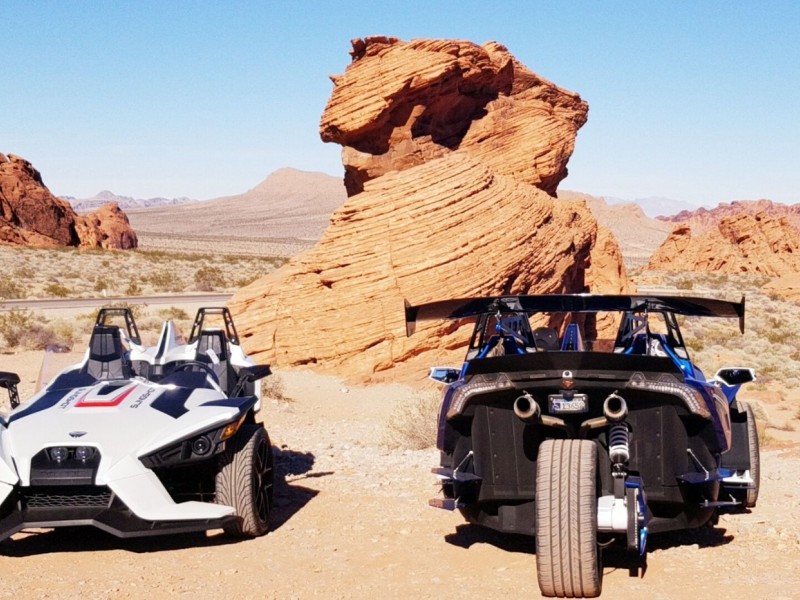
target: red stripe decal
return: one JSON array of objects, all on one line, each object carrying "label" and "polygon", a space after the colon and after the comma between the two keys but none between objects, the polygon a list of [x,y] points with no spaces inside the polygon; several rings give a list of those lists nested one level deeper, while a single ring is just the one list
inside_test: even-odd
[{"label": "red stripe decal", "polygon": [[115,407],[122,403],[124,399],[128,396],[138,387],[134,384],[131,388],[109,401],[100,401],[96,399],[85,401],[85,396],[78,401],[74,406],[77,407]]}]

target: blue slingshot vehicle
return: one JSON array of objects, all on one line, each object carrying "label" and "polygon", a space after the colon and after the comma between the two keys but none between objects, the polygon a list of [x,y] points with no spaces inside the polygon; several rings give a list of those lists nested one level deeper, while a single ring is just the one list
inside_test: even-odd
[{"label": "blue slingshot vehicle", "polygon": [[[461,368],[435,367],[430,377],[446,384],[440,411],[437,442],[442,463],[433,470],[442,484],[442,496],[431,501],[432,506],[461,512],[469,522],[502,531],[535,536],[538,580],[544,596],[591,597],[601,594],[602,576],[601,549],[611,544],[623,545],[633,554],[645,556],[648,534],[704,526],[720,511],[750,508],[756,505],[759,483],[759,450],[753,409],[735,398],[740,385],[756,378],[752,368],[726,368],[707,379],[690,357],[678,323],[682,316],[736,318],[744,332],[745,302],[670,296],[609,296],[580,295],[511,296],[449,300],[406,307],[407,334],[412,336],[416,321],[442,319],[475,321],[465,360]],[[614,329],[616,319],[616,338],[602,340],[602,332]]]}]

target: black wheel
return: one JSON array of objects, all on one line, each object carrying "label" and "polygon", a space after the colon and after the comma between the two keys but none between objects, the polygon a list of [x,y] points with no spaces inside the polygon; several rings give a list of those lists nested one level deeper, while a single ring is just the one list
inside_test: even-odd
[{"label": "black wheel", "polygon": [[597,544],[597,449],[593,442],[585,440],[546,440],[540,445],[537,463],[536,496],[536,519],[535,524],[537,575],[542,595],[550,597],[595,597],[600,595],[602,580],[599,548]]},{"label": "black wheel", "polygon": [[756,506],[760,484],[760,453],[757,426],[753,409],[749,403],[737,401],[737,408],[740,413],[744,413],[747,419],[748,453],[750,465],[750,474],[754,483],[754,487],[746,490],[744,501],[745,507],[751,508]]},{"label": "black wheel", "polygon": [[239,518],[235,523],[225,527],[225,533],[238,537],[256,537],[265,534],[268,529],[273,496],[274,470],[272,448],[266,431],[262,425],[243,425],[221,456],[221,465],[216,477],[216,502],[234,507]]}]

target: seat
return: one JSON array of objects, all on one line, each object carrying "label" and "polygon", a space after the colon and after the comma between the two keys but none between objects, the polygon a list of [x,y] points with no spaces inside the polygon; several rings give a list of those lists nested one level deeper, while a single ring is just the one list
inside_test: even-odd
[{"label": "seat", "polygon": [[533,330],[532,335],[537,350],[556,351],[560,349],[559,337],[557,332],[554,328],[546,327],[540,327]]},{"label": "seat", "polygon": [[214,362],[208,352],[211,349],[219,360],[219,366],[215,369],[218,373],[220,387],[229,397],[236,384],[237,378],[236,374],[229,360],[229,354],[227,340],[224,331],[216,329],[201,330],[198,336],[196,355],[194,360],[212,365]]},{"label": "seat", "polygon": [[128,379],[134,375],[126,358],[119,327],[115,326],[95,325],[93,329],[89,343],[89,356],[81,371],[99,380]]}]

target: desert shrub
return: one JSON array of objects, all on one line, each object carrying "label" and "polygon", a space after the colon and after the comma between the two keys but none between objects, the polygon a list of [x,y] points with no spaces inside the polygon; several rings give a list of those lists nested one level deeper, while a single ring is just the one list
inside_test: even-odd
[{"label": "desert shrub", "polygon": [[44,287],[44,291],[49,296],[64,298],[69,296],[72,292],[70,289],[59,283],[51,283]]},{"label": "desert shrub", "polygon": [[167,308],[159,310],[158,313],[159,317],[164,320],[189,320],[190,318],[189,314],[184,310],[178,307],[172,307]]},{"label": "desert shrub", "polygon": [[0,298],[9,299],[14,299],[23,298],[27,296],[25,289],[13,279],[9,278],[7,279],[0,279]]},{"label": "desert shrub", "polygon": [[441,402],[441,396],[439,390],[431,390],[416,393],[406,400],[397,403],[398,407],[387,424],[384,439],[385,445],[393,449],[397,448],[419,450],[431,447],[435,444],[439,410]]},{"label": "desert shrub", "polygon": [[26,265],[16,268],[13,272],[13,277],[17,279],[30,279],[36,276],[36,271],[32,268]]},{"label": "desert shrub", "polygon": [[5,340],[8,347],[17,347],[20,343],[20,339],[24,331],[30,328],[34,324],[33,314],[27,310],[22,310],[12,309],[11,311],[0,313],[0,334]]},{"label": "desert shrub", "polygon": [[102,277],[98,277],[95,282],[93,289],[97,292],[101,292],[110,288],[108,281]]},{"label": "desert shrub", "polygon": [[51,327],[56,339],[56,343],[71,348],[78,340],[78,335],[76,332],[74,322],[63,320],[58,320],[52,323]]},{"label": "desert shrub", "polygon": [[136,281],[130,282],[125,291],[125,296],[138,296],[142,294],[142,288]]},{"label": "desert shrub", "polygon": [[50,327],[45,324],[39,323],[33,323],[30,327],[21,331],[19,335],[19,340],[18,344],[28,350],[44,350],[48,346],[59,342],[57,333]]},{"label": "desert shrub", "polygon": [[675,288],[683,290],[690,290],[694,288],[694,282],[689,278],[683,278],[675,281]]},{"label": "desert shrub", "polygon": [[197,289],[201,291],[211,291],[225,286],[224,274],[220,268],[213,266],[204,266],[197,270],[194,276],[194,279]]},{"label": "desert shrub", "polygon": [[280,375],[274,373],[266,377],[261,380],[261,391],[263,399],[268,399],[280,402],[291,402],[294,400],[287,396],[285,390],[285,385]]},{"label": "desert shrub", "polygon": [[150,274],[145,279],[155,288],[160,291],[178,292],[184,290],[184,284],[175,273],[169,270],[161,270]]}]

